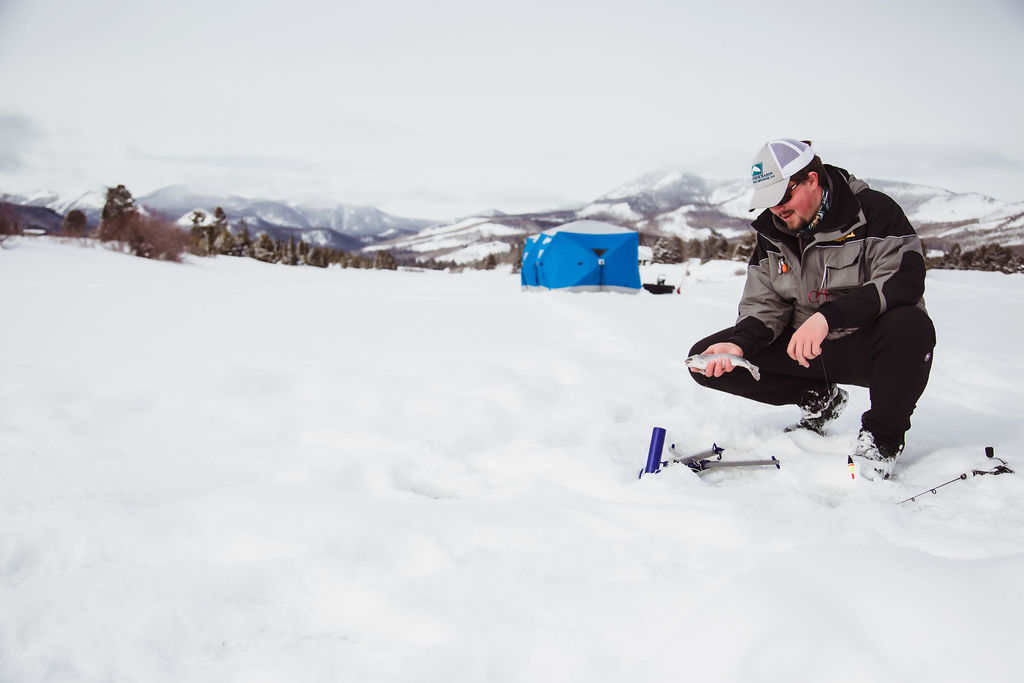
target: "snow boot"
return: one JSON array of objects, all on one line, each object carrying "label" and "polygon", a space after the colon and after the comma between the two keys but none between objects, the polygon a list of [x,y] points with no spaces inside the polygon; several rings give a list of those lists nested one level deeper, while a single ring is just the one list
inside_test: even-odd
[{"label": "snow boot", "polygon": [[786,432],[804,429],[823,435],[825,426],[838,418],[848,402],[848,393],[837,385],[831,384],[822,392],[812,392],[807,401],[799,406],[802,412],[801,420],[785,428]]},{"label": "snow boot", "polygon": [[865,479],[872,480],[878,479],[886,480],[891,477],[896,458],[902,451],[904,447],[902,443],[897,445],[885,444],[877,441],[872,432],[862,428],[859,433],[856,445],[851,455],[857,469],[858,475]]}]

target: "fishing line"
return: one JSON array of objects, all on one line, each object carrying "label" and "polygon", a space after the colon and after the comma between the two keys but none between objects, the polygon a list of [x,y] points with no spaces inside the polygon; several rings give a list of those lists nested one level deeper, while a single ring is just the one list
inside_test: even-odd
[{"label": "fishing line", "polygon": [[[830,383],[828,374],[827,369],[825,362],[825,348],[822,348],[821,354],[819,356],[825,380],[826,385],[832,384]],[[825,340],[823,340],[821,345],[824,345]]]}]

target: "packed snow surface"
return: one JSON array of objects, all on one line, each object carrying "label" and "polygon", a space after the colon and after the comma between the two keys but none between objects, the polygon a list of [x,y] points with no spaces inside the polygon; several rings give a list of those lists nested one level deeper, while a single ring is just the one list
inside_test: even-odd
[{"label": "packed snow surface", "polygon": [[[4,320],[0,354],[0,681],[588,681],[1021,681],[1024,550],[1024,357],[1005,346],[1023,332],[1024,276],[931,271],[926,295],[939,337],[931,383],[919,406],[895,481],[850,481],[845,464],[868,393],[855,387],[848,410],[826,436],[781,432],[796,410],[760,405],[697,387],[680,364],[694,340],[732,323],[743,282],[734,263],[687,264],[681,295],[521,292],[517,276],[498,271],[459,274],[296,268],[225,257],[161,264],[95,248],[22,238],[0,249]],[[680,467],[638,480],[655,424],[685,453],[720,444],[731,458],[779,457],[783,469],[711,472],[700,477]],[[992,444],[1019,474],[970,478],[901,506],[895,502],[978,468],[988,468],[983,446]]]}]

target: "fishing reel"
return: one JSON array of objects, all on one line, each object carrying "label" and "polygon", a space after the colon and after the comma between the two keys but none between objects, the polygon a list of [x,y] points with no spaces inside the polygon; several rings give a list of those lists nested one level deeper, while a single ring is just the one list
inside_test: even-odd
[{"label": "fishing reel", "polygon": [[994,456],[994,448],[988,445],[985,449],[986,458],[997,460],[1002,464],[996,466],[990,470],[981,470],[975,469],[970,473],[974,476],[987,475],[996,475],[1008,473],[1016,473],[1013,469],[1009,467],[1008,462],[1000,458]]}]

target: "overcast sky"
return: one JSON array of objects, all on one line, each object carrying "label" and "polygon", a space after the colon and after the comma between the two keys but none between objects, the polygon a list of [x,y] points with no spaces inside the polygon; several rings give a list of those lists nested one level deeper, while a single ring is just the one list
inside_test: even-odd
[{"label": "overcast sky", "polygon": [[669,167],[718,178],[745,178],[756,149],[769,137],[811,138],[824,159],[864,177],[883,177],[1024,201],[1024,0],[803,2],[586,1],[532,0],[369,1],[101,0],[0,0],[0,193],[46,187],[65,192],[123,182],[137,196],[176,182],[218,192],[375,205],[396,214],[443,218],[485,209],[536,210],[589,200],[647,171]]}]

